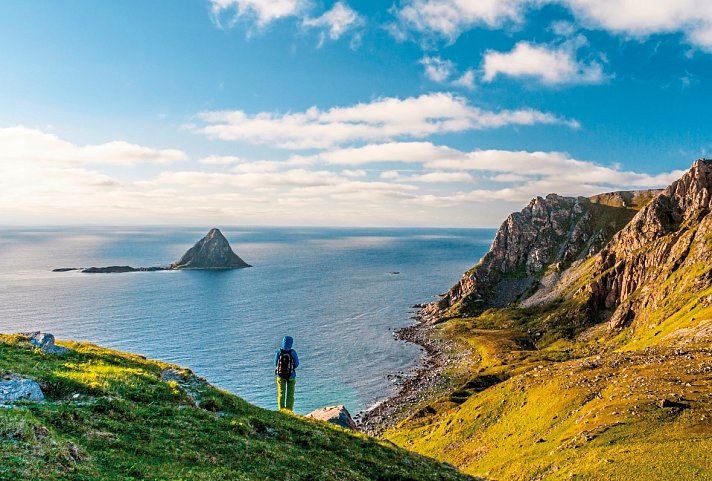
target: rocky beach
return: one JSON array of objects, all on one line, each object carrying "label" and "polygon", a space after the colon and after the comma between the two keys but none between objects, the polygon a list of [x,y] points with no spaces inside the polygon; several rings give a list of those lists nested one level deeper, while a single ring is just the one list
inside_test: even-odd
[{"label": "rocky beach", "polygon": [[394,331],[394,337],[399,340],[417,345],[422,349],[423,355],[419,363],[409,371],[394,373],[389,376],[397,386],[397,392],[392,396],[379,401],[371,407],[357,414],[355,419],[361,431],[375,436],[394,426],[404,419],[413,415],[417,416],[417,407],[444,393],[452,384],[447,377],[442,375],[445,370],[463,363],[465,358],[471,354],[467,351],[455,350],[453,342],[439,339],[433,335],[434,327],[420,316],[420,309],[425,306],[416,306],[419,310],[413,325]]}]

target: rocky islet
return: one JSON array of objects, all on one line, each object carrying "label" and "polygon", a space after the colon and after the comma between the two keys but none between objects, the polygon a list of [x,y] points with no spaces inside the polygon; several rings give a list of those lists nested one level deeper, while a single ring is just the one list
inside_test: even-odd
[{"label": "rocky islet", "polygon": [[85,268],[61,268],[53,269],[53,272],[64,272],[77,271],[90,274],[107,273],[149,272],[188,269],[199,269],[203,270],[214,269],[237,269],[251,267],[233,251],[228,241],[219,229],[213,227],[209,232],[183,255],[180,259],[168,266],[141,267],[123,266],[89,267]]}]

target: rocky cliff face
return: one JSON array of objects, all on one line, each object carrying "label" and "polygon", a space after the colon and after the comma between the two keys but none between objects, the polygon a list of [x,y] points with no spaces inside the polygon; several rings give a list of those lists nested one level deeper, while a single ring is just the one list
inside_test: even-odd
[{"label": "rocky cliff face", "polygon": [[170,268],[177,269],[228,269],[249,267],[251,266],[234,253],[228,242],[219,229],[214,228],[209,231],[207,235],[199,241],[182,256],[181,259],[172,264]]},{"label": "rocky cliff face", "polygon": [[[626,326],[634,321],[642,323],[654,312],[664,308],[666,304],[673,305],[675,300],[684,301],[698,293],[703,292],[712,285],[712,206],[711,194],[712,184],[712,160],[697,160],[689,171],[663,191],[635,216],[598,254],[589,277],[594,280],[584,287],[590,295],[590,304],[599,310],[614,309],[609,321],[610,327],[614,329]],[[709,304],[712,299],[702,300]]]},{"label": "rocky cliff face", "polygon": [[552,193],[544,198],[536,197],[522,211],[511,214],[500,227],[490,250],[473,269],[469,271],[438,301],[427,306],[422,312],[424,318],[432,321],[445,316],[472,315],[491,307],[501,307],[527,297],[545,275],[558,272],[598,251],[610,238],[632,218],[636,212],[620,200],[605,198],[612,205],[596,202],[600,199],[564,197]]},{"label": "rocky cliff face", "polygon": [[545,306],[556,300],[572,300],[597,322],[603,319],[613,331],[630,325],[653,328],[679,310],[712,307],[712,160],[698,160],[686,174],[662,191],[619,192],[575,199],[551,195],[533,200],[522,212],[513,214],[503,223],[489,252],[441,300],[424,308],[424,317],[429,320],[465,315],[475,315],[487,308],[505,306],[532,307]]}]

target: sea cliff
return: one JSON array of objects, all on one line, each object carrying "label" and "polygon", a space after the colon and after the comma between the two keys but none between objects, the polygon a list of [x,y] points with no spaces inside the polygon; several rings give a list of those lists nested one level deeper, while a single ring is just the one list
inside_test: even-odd
[{"label": "sea cliff", "polygon": [[[450,360],[445,369],[435,366],[444,382],[428,383],[401,414],[397,426],[385,418],[385,439],[456,465],[469,474],[495,479],[527,480],[534,479],[712,479],[712,468],[708,454],[712,449],[712,259],[712,160],[698,160],[681,178],[662,191],[619,192],[584,198],[566,198],[554,195],[536,199],[502,223],[490,251],[446,293],[423,309],[421,323],[410,329],[420,338],[446,347],[436,355]],[[418,376],[425,377],[430,369],[426,363]]]}]

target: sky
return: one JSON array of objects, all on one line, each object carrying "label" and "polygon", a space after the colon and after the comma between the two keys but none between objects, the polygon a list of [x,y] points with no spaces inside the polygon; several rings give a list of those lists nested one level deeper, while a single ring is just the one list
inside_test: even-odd
[{"label": "sky", "polygon": [[552,193],[587,196],[607,191],[665,187],[697,159],[712,155],[712,3],[707,0],[326,0],[0,0],[0,225],[217,225],[493,227],[534,198]]}]

